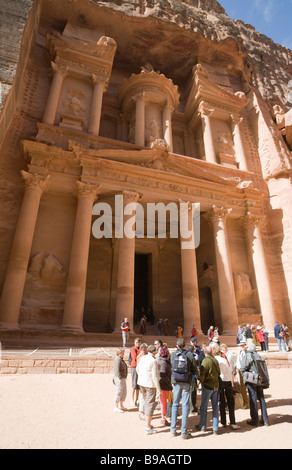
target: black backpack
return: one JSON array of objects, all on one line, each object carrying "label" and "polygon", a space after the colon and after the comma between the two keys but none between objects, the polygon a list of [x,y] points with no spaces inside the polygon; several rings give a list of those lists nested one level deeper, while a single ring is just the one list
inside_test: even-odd
[{"label": "black backpack", "polygon": [[262,356],[261,356],[257,353],[252,352],[251,354],[252,356],[253,362],[251,365],[251,370],[252,370],[256,371],[254,372],[259,375],[259,381],[257,385],[265,389],[269,388],[270,384],[269,374],[268,371],[266,363]]},{"label": "black backpack", "polygon": [[173,379],[177,382],[188,382],[190,371],[189,373],[188,359],[186,355],[188,351],[185,350],[181,351],[177,350],[174,355],[173,359],[172,360],[172,375]]}]

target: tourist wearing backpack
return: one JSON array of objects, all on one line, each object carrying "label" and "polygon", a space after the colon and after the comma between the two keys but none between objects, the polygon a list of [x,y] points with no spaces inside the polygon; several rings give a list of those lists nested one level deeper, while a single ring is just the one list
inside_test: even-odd
[{"label": "tourist wearing backpack", "polygon": [[176,427],[178,412],[180,401],[182,401],[181,439],[188,439],[191,435],[187,429],[188,418],[190,406],[190,392],[192,377],[198,373],[196,361],[193,355],[185,349],[185,342],[184,338],[178,338],[176,346],[177,350],[171,354],[170,360],[172,367],[173,400],[171,423],[171,428],[170,428],[172,436],[176,436]]},{"label": "tourist wearing backpack", "polygon": [[[241,372],[242,374],[249,393],[250,411],[251,420],[247,420],[247,424],[257,427],[259,424],[259,418],[257,406],[257,400],[259,400],[262,414],[261,423],[267,426],[269,425],[266,405],[264,395],[264,389],[269,387],[269,377],[266,364],[263,358],[256,352],[254,343],[250,343],[246,352],[242,359],[241,368]],[[251,372],[255,377],[260,376],[258,384],[249,382],[245,377],[245,372]]]}]

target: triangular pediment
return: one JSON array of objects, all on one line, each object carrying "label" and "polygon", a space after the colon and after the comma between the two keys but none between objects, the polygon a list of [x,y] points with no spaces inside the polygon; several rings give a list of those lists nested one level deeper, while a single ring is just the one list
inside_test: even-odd
[{"label": "triangular pediment", "polygon": [[[216,169],[211,169],[211,165],[205,162],[199,161],[193,158],[171,153],[165,149],[157,148],[137,150],[106,149],[94,150],[85,149],[78,146],[72,145],[71,149],[79,160],[90,159],[94,162],[94,159],[98,159],[142,167],[146,169],[169,174],[179,175],[183,177],[190,177],[198,180],[204,180],[213,183],[235,186],[240,182],[241,178],[227,177],[223,177],[215,174]],[[202,164],[207,168],[202,168]]]}]

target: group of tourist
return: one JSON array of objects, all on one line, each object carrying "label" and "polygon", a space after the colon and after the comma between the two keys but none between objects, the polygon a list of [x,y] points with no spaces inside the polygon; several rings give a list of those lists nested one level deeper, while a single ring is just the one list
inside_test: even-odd
[{"label": "group of tourist", "polygon": [[[241,340],[245,340],[248,344],[253,343],[256,347],[258,344],[261,348],[261,351],[269,351],[269,333],[267,329],[263,326],[256,326],[252,324],[245,324],[243,325],[239,325],[236,339],[236,343],[239,344]],[[278,321],[274,328],[274,335],[277,340],[278,344],[279,351],[283,350],[286,351],[290,349],[289,343],[290,341],[290,337],[289,330],[288,326],[283,322],[281,326]]]},{"label": "group of tourist", "polygon": [[[262,385],[249,383],[243,372],[248,371],[254,371],[255,365],[261,357],[255,350],[255,345],[242,337],[239,343],[239,352],[236,359],[234,354],[229,351],[226,344],[219,344],[211,338],[210,344],[204,343],[199,348],[197,337],[192,337],[187,346],[183,337],[178,337],[176,343],[176,349],[170,352],[166,344],[159,339],[155,341],[153,345],[142,343],[140,338],[136,338],[129,354],[129,361],[132,383],[132,406],[138,407],[139,418],[145,421],[145,433],[148,435],[157,433],[151,422],[156,406],[160,406],[161,416],[161,425],[170,427],[171,436],[177,436],[177,422],[179,406],[181,403],[181,439],[187,439],[192,436],[188,428],[188,422],[189,414],[198,412],[200,419],[194,430],[202,432],[206,431],[207,409],[210,400],[212,407],[212,428],[214,434],[218,434],[219,422],[219,412],[222,426],[227,427],[226,412],[226,406],[228,410],[231,430],[239,429],[235,417],[234,382],[238,384],[243,402],[242,408],[250,408],[250,419],[246,423],[257,427],[260,423],[257,407],[257,400],[259,400],[262,412],[261,424],[269,425]],[[124,360],[124,349],[119,347],[114,364],[114,382],[116,386],[115,411],[121,413],[126,411],[124,404],[127,392],[126,385],[128,366]],[[199,383],[201,387],[201,402],[199,410],[196,405]],[[249,400],[246,395],[248,390]]]}]

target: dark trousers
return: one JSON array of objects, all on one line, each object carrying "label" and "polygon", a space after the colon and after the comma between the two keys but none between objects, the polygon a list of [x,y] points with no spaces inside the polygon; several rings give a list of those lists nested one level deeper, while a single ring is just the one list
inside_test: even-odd
[{"label": "dark trousers", "polygon": [[247,388],[249,393],[250,407],[250,413],[251,419],[253,424],[258,425],[259,423],[259,418],[257,404],[257,400],[259,400],[261,409],[262,417],[264,423],[268,422],[268,418],[265,400],[264,397],[264,392],[263,388],[255,385],[249,384],[247,382]]},{"label": "dark trousers", "polygon": [[230,424],[236,424],[235,419],[235,406],[231,380],[230,382],[225,382],[220,380],[219,392],[220,396],[220,413],[221,423],[222,425],[226,425],[226,405],[225,407],[226,402],[227,400],[227,402],[229,413]]},{"label": "dark trousers", "polygon": [[197,399],[197,381],[196,379],[192,379],[190,391],[190,412],[192,413],[197,411],[196,401]]}]

